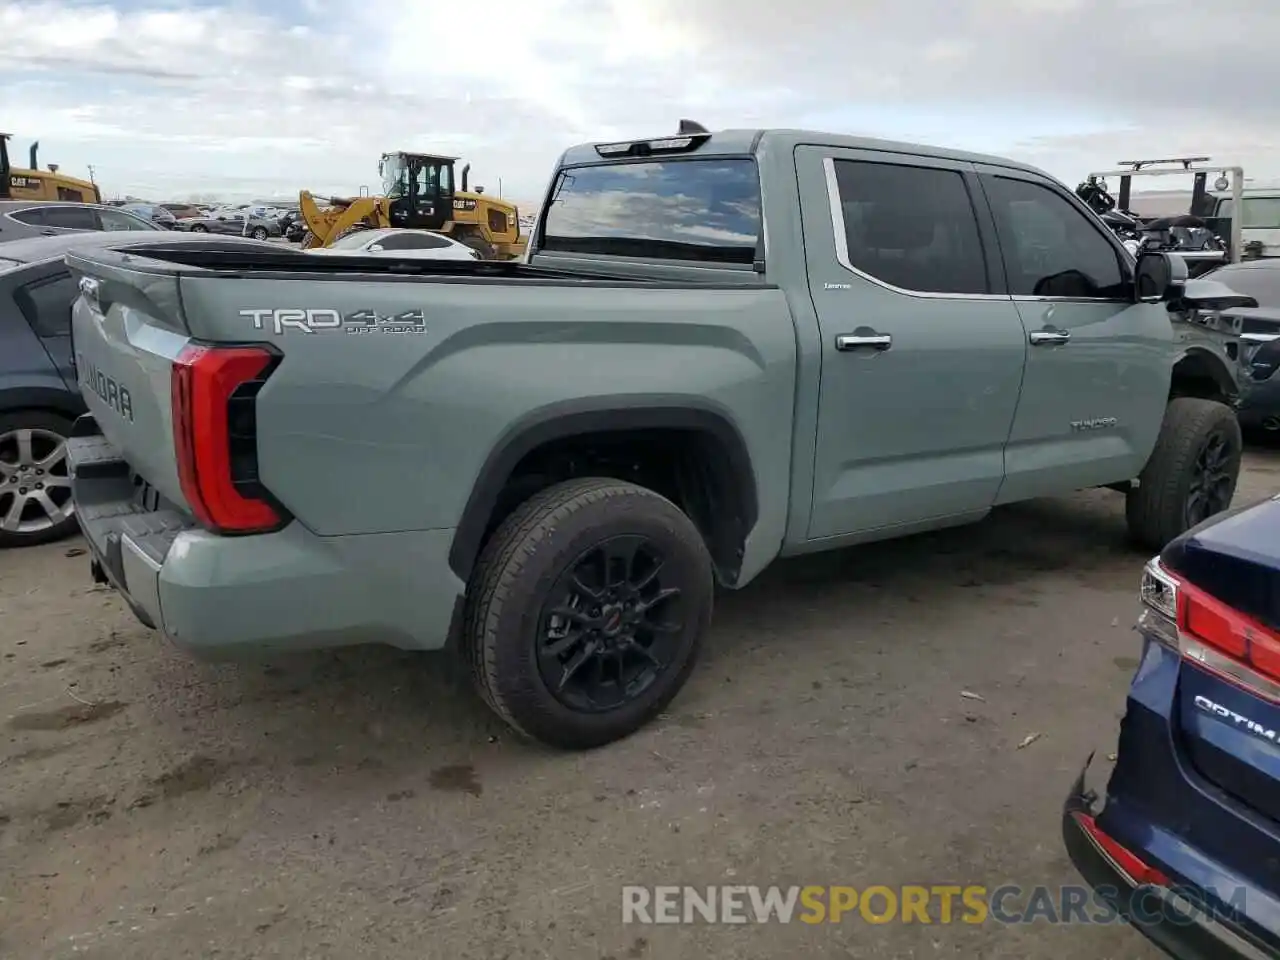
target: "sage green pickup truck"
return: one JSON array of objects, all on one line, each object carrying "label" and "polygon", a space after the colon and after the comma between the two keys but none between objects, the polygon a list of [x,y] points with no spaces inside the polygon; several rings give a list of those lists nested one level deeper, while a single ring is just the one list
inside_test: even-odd
[{"label": "sage green pickup truck", "polygon": [[789,130],[709,132],[684,124],[679,135],[574,147],[559,159],[525,263],[472,263],[180,247],[68,255],[81,286],[72,321],[77,372],[89,409],[68,446],[77,511],[99,581],[112,583],[143,622],[203,658],[370,642],[424,651],[457,645],[487,703],[519,732],[556,746],[587,749],[629,734],[665,708],[687,679],[711,619],[714,588],[744,586],[777,558],[976,522],[998,505],[1101,486],[1124,491],[1132,536],[1151,549],[1231,503],[1241,461],[1232,372],[1219,354],[1174,335],[1180,309],[1213,305],[1220,288],[1190,280],[1177,257],[1155,254],[1135,261],[1071,191],[1040,171],[1004,160],[933,148]]}]

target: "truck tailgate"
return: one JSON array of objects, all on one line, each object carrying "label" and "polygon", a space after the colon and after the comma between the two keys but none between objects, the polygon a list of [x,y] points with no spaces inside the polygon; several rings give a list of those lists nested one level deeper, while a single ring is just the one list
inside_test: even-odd
[{"label": "truck tailgate", "polygon": [[72,254],[66,258],[70,268],[79,278],[81,292],[72,309],[72,333],[76,373],[83,398],[105,437],[132,469],[175,505],[186,507],[177,471],[170,399],[173,363],[189,340],[181,306],[177,277],[84,260]]}]

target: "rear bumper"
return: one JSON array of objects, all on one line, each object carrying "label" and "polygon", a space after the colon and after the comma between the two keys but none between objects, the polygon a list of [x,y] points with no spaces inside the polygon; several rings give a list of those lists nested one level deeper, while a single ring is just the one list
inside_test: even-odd
[{"label": "rear bumper", "polygon": [[91,415],[80,418],[67,445],[77,519],[91,552],[94,577],[112,584],[142,623],[165,634],[174,644],[203,659],[223,659],[289,650],[381,643],[407,649],[429,650],[444,647],[460,617],[463,584],[447,565],[453,530],[320,538],[296,521],[277,533],[238,537],[215,536],[197,527],[185,512],[161,501],[133,478],[129,467],[100,432]]},{"label": "rear bumper", "polygon": [[1086,763],[1063,806],[1062,835],[1070,860],[1095,893],[1132,926],[1167,954],[1179,960],[1266,960],[1275,956],[1236,928],[1219,913],[1195,905],[1203,902],[1193,889],[1180,887],[1175,890],[1138,883],[1092,838],[1076,817],[1078,813],[1091,814],[1091,797],[1085,792]]}]

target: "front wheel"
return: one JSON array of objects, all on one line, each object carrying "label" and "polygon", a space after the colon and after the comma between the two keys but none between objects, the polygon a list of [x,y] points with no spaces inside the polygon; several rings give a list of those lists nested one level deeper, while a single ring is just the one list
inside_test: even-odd
[{"label": "front wheel", "polygon": [[251,237],[254,239],[260,241],[264,241],[268,239],[269,235],[268,231],[262,227],[257,227],[252,230]]},{"label": "front wheel", "polygon": [[205,226],[200,224],[196,224],[191,227],[191,232],[196,233],[207,233],[209,229]]},{"label": "front wheel", "polygon": [[1235,412],[1225,404],[1205,399],[1182,397],[1169,402],[1156,445],[1139,478],[1138,486],[1126,494],[1126,518],[1131,537],[1143,548],[1158,551],[1179,535],[1230,507],[1239,477],[1243,447],[1241,431]]},{"label": "front wheel", "polygon": [[711,616],[714,589],[710,558],[697,528],[675,504],[651,490],[614,479],[592,478],[559,483],[530,498],[503,522],[484,550],[468,590],[463,650],[480,695],[503,720],[528,737],[567,750],[602,746],[633,733],[662,711],[683,687],[693,667]]}]

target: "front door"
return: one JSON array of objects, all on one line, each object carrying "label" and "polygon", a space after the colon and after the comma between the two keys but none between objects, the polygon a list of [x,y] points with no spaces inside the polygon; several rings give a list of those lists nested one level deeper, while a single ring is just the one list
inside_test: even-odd
[{"label": "front door", "polygon": [[1027,349],[1019,314],[1007,294],[1001,293],[989,253],[992,231],[971,163],[805,146],[796,148],[809,284],[823,341],[810,539],[867,533],[984,512],[993,504],[1002,481],[1004,448],[1015,413]]},{"label": "front door", "polygon": [[452,181],[453,163],[436,157],[412,158],[410,168],[410,208],[406,217],[406,226],[431,230],[439,230],[452,218],[454,193]]},{"label": "front door", "polygon": [[1028,357],[1021,399],[1006,453],[1006,479],[998,502],[1007,502],[1121,481],[1139,475],[1158,434],[1168,396],[1173,361],[1172,326],[1164,304],[1136,304],[1133,299],[1131,260],[1105,226],[1062,187],[1033,173],[998,167],[981,167],[981,181],[995,221],[1010,291],[1026,330]]}]

